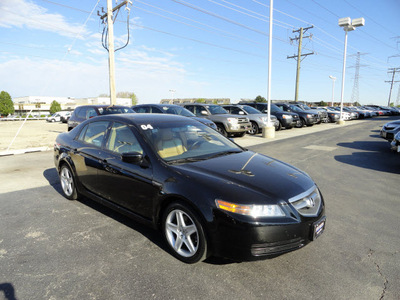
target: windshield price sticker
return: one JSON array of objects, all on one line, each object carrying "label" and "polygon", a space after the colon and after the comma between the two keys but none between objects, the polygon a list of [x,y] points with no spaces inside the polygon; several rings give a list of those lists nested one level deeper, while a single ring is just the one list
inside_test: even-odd
[{"label": "windshield price sticker", "polygon": [[148,130],[148,129],[152,130],[154,128],[149,124],[145,125],[141,125],[141,128],[144,130]]}]

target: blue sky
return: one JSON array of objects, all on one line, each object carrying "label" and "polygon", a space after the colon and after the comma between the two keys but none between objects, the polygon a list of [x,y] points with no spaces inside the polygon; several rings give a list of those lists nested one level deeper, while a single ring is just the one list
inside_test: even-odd
[{"label": "blue sky", "polygon": [[[157,103],[164,98],[171,98],[175,89],[174,98],[230,98],[233,103],[243,98],[254,99],[258,94],[266,97],[267,89],[269,13],[269,0],[137,0],[130,6],[129,23],[129,45],[115,53],[117,91],[134,91],[141,103]],[[303,40],[303,53],[316,53],[303,58],[301,65],[299,99],[307,101],[330,101],[332,94],[332,81],[328,75],[335,76],[335,102],[340,100],[344,39],[345,33],[338,25],[338,17],[365,18],[365,26],[348,33],[348,52],[344,98],[346,102],[352,99],[357,51],[361,53],[359,75],[359,103],[387,105],[390,84],[384,82],[392,79],[387,68],[400,67],[400,0],[334,0],[275,0],[272,51],[271,99],[288,100],[294,99],[296,71],[296,60],[286,58],[297,54],[297,43],[289,40],[297,35],[292,31],[315,25],[305,33],[313,38]],[[0,0],[0,90],[8,91],[13,98],[31,95],[42,96],[93,97],[109,91],[108,74],[108,54],[101,44],[103,26],[96,12],[106,6],[106,0]],[[116,48],[126,43],[128,11],[120,10],[115,23],[115,38]],[[399,98],[399,82],[393,88],[392,103]],[[396,79],[400,80],[400,71]]]}]

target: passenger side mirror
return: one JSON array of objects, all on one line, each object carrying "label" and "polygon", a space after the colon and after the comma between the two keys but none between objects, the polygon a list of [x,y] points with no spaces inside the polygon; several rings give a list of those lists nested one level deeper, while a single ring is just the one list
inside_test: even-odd
[{"label": "passenger side mirror", "polygon": [[208,112],[203,110],[202,112],[201,110],[201,115],[206,116],[210,115],[209,114]]},{"label": "passenger side mirror", "polygon": [[244,115],[244,112],[243,111],[239,111],[239,115]]}]

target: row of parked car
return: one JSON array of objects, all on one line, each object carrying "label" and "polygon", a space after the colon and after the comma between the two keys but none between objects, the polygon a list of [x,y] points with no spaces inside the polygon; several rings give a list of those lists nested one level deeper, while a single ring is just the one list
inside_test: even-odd
[{"label": "row of parked car", "polygon": [[[218,131],[225,136],[237,137],[241,137],[247,134],[254,135],[261,132],[267,124],[268,103],[244,102],[239,104],[229,104],[223,105],[194,103],[190,103],[178,105],[170,104],[143,104],[130,107],[116,105],[112,106],[106,105],[86,105],[77,107],[71,115],[66,114],[61,116],[61,121],[68,123],[68,132],[72,129],[85,120],[100,115],[123,113],[144,113],[175,114],[193,118]],[[300,128],[306,126],[311,126],[322,123],[335,122],[340,119],[340,107],[310,107],[301,103],[274,103],[270,105],[271,115],[271,120],[278,132],[281,128],[290,129],[294,127]],[[344,120],[351,120],[391,114],[400,114],[399,110],[395,108],[384,108],[375,106],[361,107],[343,107],[342,115]]]}]

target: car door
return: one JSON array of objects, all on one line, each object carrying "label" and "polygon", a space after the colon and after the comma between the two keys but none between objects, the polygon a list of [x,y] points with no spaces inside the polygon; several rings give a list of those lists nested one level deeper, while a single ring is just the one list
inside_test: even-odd
[{"label": "car door", "polygon": [[116,122],[111,126],[102,154],[103,159],[102,166],[98,173],[99,191],[102,197],[144,217],[150,218],[152,214],[153,200],[159,193],[159,187],[153,185],[153,169],[149,163],[143,164],[128,163],[123,161],[121,157],[122,153],[128,153],[137,152],[145,156],[143,148],[133,130],[129,125]]},{"label": "car door", "polygon": [[102,152],[101,148],[105,140],[106,133],[109,125],[108,121],[89,122],[83,129],[77,138],[76,148],[71,150],[71,157],[74,163],[77,176],[82,185],[89,191],[95,194],[99,195],[99,183],[97,179],[98,170],[102,167],[102,162],[103,160],[101,156]]}]

